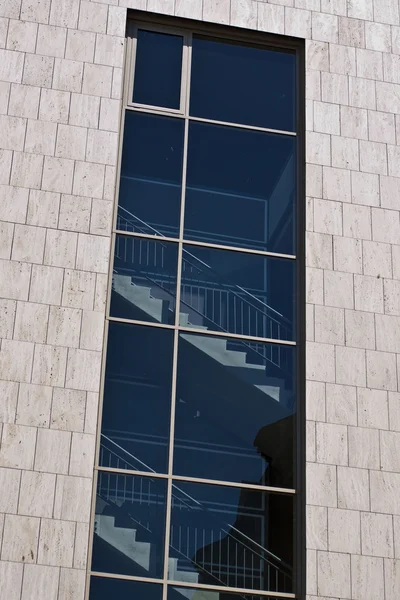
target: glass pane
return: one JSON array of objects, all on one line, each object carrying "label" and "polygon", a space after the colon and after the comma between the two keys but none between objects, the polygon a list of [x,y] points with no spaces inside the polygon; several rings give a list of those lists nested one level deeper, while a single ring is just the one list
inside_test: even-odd
[{"label": "glass pane", "polygon": [[177,244],[127,236],[117,235],[116,237],[110,312],[111,316],[126,318],[135,320],[174,324],[175,320],[175,304],[177,281],[177,264],[178,248]]},{"label": "glass pane", "polygon": [[177,581],[243,588],[283,592],[292,592],[293,538],[293,501],[291,495],[277,495],[246,489],[190,483],[176,482],[172,489],[171,531],[169,557],[169,578]]},{"label": "glass pane", "polygon": [[185,236],[190,239],[290,254],[294,254],[295,155],[296,138],[196,122],[190,122],[189,137],[186,200]]},{"label": "glass pane", "polygon": [[132,231],[154,235],[159,234],[176,237],[179,231],[181,191],[184,125],[183,119],[126,111],[125,120],[117,225],[117,229],[124,231]]},{"label": "glass pane", "polygon": [[295,348],[276,345],[241,341],[229,338],[181,333],[179,337],[176,404],[174,459],[174,473],[179,475],[281,487],[293,488],[293,453],[296,409],[294,364]]},{"label": "glass pane", "polygon": [[136,581],[124,580],[92,576],[90,583],[90,589],[89,600],[109,600],[113,598],[117,600],[162,600],[162,585],[147,583]]},{"label": "glass pane", "polygon": [[133,102],[143,104],[175,109],[180,109],[181,74],[182,67],[183,37],[174,35],[142,30],[138,30],[137,37],[137,48],[135,64],[135,72],[133,94]]},{"label": "glass pane", "polygon": [[167,482],[163,480],[98,471],[97,489],[94,528],[92,571],[147,577],[162,577],[163,573]]},{"label": "glass pane", "polygon": [[172,377],[173,331],[114,322],[110,322],[109,326],[103,408],[99,464],[106,467],[144,471],[167,472],[168,450]]},{"label": "glass pane", "polygon": [[184,600],[184,598],[188,600],[282,600],[282,597],[263,596],[251,593],[240,593],[216,591],[211,589],[207,589],[201,588],[197,589],[193,588],[172,586],[168,586],[167,600]]},{"label": "glass pane", "polygon": [[190,115],[199,117],[289,131],[295,131],[295,114],[296,96],[295,92],[296,76],[296,57],[294,53],[270,50],[259,47],[252,47],[231,43],[193,37],[190,101]]},{"label": "glass pane", "polygon": [[252,336],[284,340],[293,340],[295,335],[294,311],[295,291],[295,261],[290,259],[268,258],[264,256],[233,251],[185,245],[183,249],[180,320],[186,326],[204,327],[208,329]]}]

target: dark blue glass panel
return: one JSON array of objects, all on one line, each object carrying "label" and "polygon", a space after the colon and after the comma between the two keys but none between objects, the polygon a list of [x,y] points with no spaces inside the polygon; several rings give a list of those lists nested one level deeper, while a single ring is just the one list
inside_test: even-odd
[{"label": "dark blue glass panel", "polygon": [[[184,597],[190,600],[266,600],[266,597],[251,593],[246,593],[240,592],[240,593],[217,591],[210,589],[199,588],[199,589],[184,587],[168,586],[167,600],[183,600]],[[268,596],[267,600],[282,600],[282,597],[278,598],[276,597]]]},{"label": "dark blue glass panel", "polygon": [[116,235],[110,312],[111,316],[143,321],[174,324],[175,318],[175,304],[176,292],[178,244],[164,242],[130,236]]},{"label": "dark blue glass panel", "polygon": [[99,465],[106,467],[144,471],[166,472],[168,460],[168,445],[169,435],[172,375],[173,331],[114,322],[110,322],[109,326],[101,435]]},{"label": "dark blue glass panel", "polygon": [[[169,561],[169,578],[185,582],[242,588],[291,593],[292,589],[293,543],[293,500],[291,495],[278,495],[241,488],[180,482],[173,483]],[[177,559],[176,563],[171,562],[171,558]],[[178,577],[174,572],[175,568],[178,572]]]},{"label": "dark blue glass panel", "polygon": [[294,231],[295,197],[295,181],[296,177],[295,154],[296,139],[292,137],[196,122],[190,122],[189,137],[186,197],[185,236],[189,239],[289,254],[293,254],[295,246]]},{"label": "dark blue glass panel", "polygon": [[294,53],[270,50],[260,47],[256,47],[193,37],[190,101],[190,115],[198,117],[288,131],[294,131],[296,127],[295,118],[296,95],[295,91],[296,79],[296,57]]},{"label": "dark blue glass panel", "polygon": [[117,225],[117,229],[124,231],[132,231],[154,235],[159,234],[177,237],[179,228],[181,191],[184,125],[183,119],[148,114],[131,111],[126,111],[125,120]]},{"label": "dark blue glass panel", "polygon": [[94,527],[92,571],[130,575],[134,576],[159,578],[163,577],[166,501],[167,482],[163,480],[98,471],[98,478]]},{"label": "dark blue glass panel", "polygon": [[174,474],[202,478],[289,488],[294,488],[293,463],[296,403],[295,390],[295,348],[273,344],[246,342],[237,339],[185,333],[179,335],[174,452]]},{"label": "dark blue glass panel", "polygon": [[162,585],[137,581],[124,580],[92,576],[90,583],[90,591],[89,600],[162,600]]},{"label": "dark blue glass panel", "polygon": [[137,37],[137,45],[133,94],[133,102],[141,104],[150,105],[174,109],[179,109],[180,105],[181,77],[182,65],[183,37],[179,36],[156,32],[142,30],[138,30]]},{"label": "dark blue glass panel", "polygon": [[183,249],[181,292],[181,324],[195,327],[203,326],[211,330],[222,331],[243,335],[283,340],[293,340],[295,335],[294,311],[295,295],[295,261],[291,259],[281,259],[233,251],[185,245]]}]

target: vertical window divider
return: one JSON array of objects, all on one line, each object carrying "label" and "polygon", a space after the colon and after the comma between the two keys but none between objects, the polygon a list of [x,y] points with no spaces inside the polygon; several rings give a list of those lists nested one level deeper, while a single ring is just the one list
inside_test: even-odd
[{"label": "vertical window divider", "polygon": [[165,534],[164,557],[163,590],[163,600],[167,600],[168,589],[167,585],[169,565],[170,528],[171,522],[172,498],[172,485],[174,443],[177,373],[180,314],[180,302],[182,273],[183,235],[185,208],[186,179],[187,167],[188,133],[189,122],[188,118],[190,95],[191,40],[191,34],[186,34],[184,38],[184,48],[181,87],[185,92],[183,105],[185,118],[183,153],[181,199],[180,222],[178,249],[177,280],[175,312],[175,320],[172,381],[171,400],[170,427],[169,450],[168,477]]}]

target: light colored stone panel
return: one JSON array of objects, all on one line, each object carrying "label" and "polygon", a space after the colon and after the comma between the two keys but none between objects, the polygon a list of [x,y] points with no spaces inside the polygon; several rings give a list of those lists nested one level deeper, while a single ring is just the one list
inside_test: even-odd
[{"label": "light colored stone panel", "polygon": [[320,269],[332,269],[333,264],[332,241],[332,236],[324,234],[310,232],[306,232],[306,261],[307,267],[314,267]]},{"label": "light colored stone panel", "polygon": [[322,465],[315,463],[308,463],[306,468],[307,480],[307,504],[328,507],[326,506],[337,507],[337,490],[336,467],[331,465]]},{"label": "light colored stone panel", "polygon": [[104,165],[84,163],[85,162],[76,162],[73,190],[73,194],[79,196],[84,196],[102,199],[104,180],[104,174],[105,170]]},{"label": "light colored stone panel", "polygon": [[17,506],[20,482],[21,474],[19,470],[8,468],[0,468],[0,488],[2,491],[0,495],[0,513],[17,513]]},{"label": "light colored stone panel", "polygon": [[389,425],[391,430],[396,431],[400,431],[400,393],[389,392],[388,396],[389,404]]},{"label": "light colored stone panel", "polygon": [[329,508],[328,511],[328,528],[329,552],[337,552],[351,554],[360,554],[360,514],[356,511]]},{"label": "light colored stone panel", "polygon": [[63,159],[56,157],[45,156],[42,183],[42,189],[48,191],[66,193],[71,193],[74,168],[74,161],[67,159]]},{"label": "light colored stone panel", "polygon": [[318,595],[339,596],[343,598],[350,598],[350,556],[347,554],[342,554],[330,552],[318,552]]},{"label": "light colored stone panel", "polygon": [[19,301],[17,304],[17,308],[14,329],[14,339],[22,341],[44,343],[46,338],[48,315],[48,307],[41,304],[37,304],[30,302],[23,302]]},{"label": "light colored stone panel", "polygon": [[32,517],[28,517],[16,515],[6,515],[4,524],[3,539],[1,555],[2,560],[25,563],[32,563],[36,562],[37,556],[37,547],[39,532],[40,519]]},{"label": "light colored stone panel", "polygon": [[55,491],[56,475],[47,473],[40,473],[29,471],[23,471],[22,476],[18,507],[18,513],[24,515],[38,517],[52,518]]},{"label": "light colored stone panel", "polygon": [[29,300],[32,302],[38,302],[59,305],[61,298],[62,287],[63,281],[63,269],[59,268],[39,265],[33,265]]},{"label": "light colored stone panel", "polygon": [[0,49],[0,80],[6,82],[21,83],[24,61],[24,53],[6,50]]},{"label": "light colored stone panel", "polygon": [[11,260],[41,264],[43,261],[44,248],[46,232],[45,228],[36,227],[25,225],[16,224],[14,232],[14,236]]},{"label": "light colored stone panel", "polygon": [[328,423],[316,423],[316,458],[318,463],[322,463],[338,465],[348,465],[348,459],[347,432],[347,426]]},{"label": "light colored stone panel", "polygon": [[51,24],[63,27],[76,28],[77,26],[80,1],[78,0],[52,0],[49,22]]},{"label": "light colored stone panel", "polygon": [[375,349],[375,322],[373,313],[345,310],[345,325],[346,345],[358,348]]},{"label": "light colored stone panel", "polygon": [[307,353],[306,378],[314,381],[331,382],[335,382],[334,346],[332,345],[309,342],[307,345]]},{"label": "light colored stone panel", "polygon": [[91,199],[79,196],[62,195],[61,200],[59,220],[59,228],[72,231],[83,232],[88,232],[91,210]]},{"label": "light colored stone panel", "polygon": [[354,238],[349,238],[334,236],[333,240],[334,262],[334,266],[335,270],[350,273],[362,273],[362,241]]},{"label": "light colored stone panel", "polygon": [[330,344],[344,344],[344,313],[343,309],[320,306],[315,306],[315,341]]},{"label": "light colored stone panel", "polygon": [[15,419],[15,414],[17,402],[19,385],[18,383],[10,381],[0,381],[0,396],[1,400],[0,405],[0,422],[5,423],[13,423]]},{"label": "light colored stone panel", "polygon": [[100,379],[101,357],[101,353],[87,350],[69,349],[67,369],[66,384],[67,388],[97,392],[99,388]]},{"label": "light colored stone panel", "polygon": [[370,507],[369,482],[368,471],[364,469],[353,468],[349,467],[337,467],[338,489],[338,507],[341,508],[353,510],[362,510],[369,511]]},{"label": "light colored stone panel", "polygon": [[71,437],[71,433],[67,432],[48,429],[39,429],[38,433],[35,457],[35,470],[39,471],[62,474],[66,474],[68,470]]},{"label": "light colored stone panel", "polygon": [[[0,299],[0,338],[6,338],[11,339],[13,336],[15,315],[16,311],[16,302],[12,300],[4,300]],[[0,228],[0,237],[1,235],[1,226]]]},{"label": "light colored stone panel", "polygon": [[354,279],[355,295],[355,306],[356,310],[368,311],[378,313],[383,313],[383,279],[371,276],[359,276],[355,275]]},{"label": "light colored stone panel", "polygon": [[386,471],[400,472],[400,433],[391,431],[380,431],[380,438],[381,460],[380,468]]},{"label": "light colored stone panel", "polygon": [[113,68],[109,66],[91,64],[85,62],[83,79],[82,92],[84,94],[103,97],[110,97],[111,95]]},{"label": "light colored stone panel", "polygon": [[91,216],[90,223],[90,233],[97,235],[110,235],[112,224],[113,203],[107,200],[102,200],[94,199],[92,202]]},{"label": "light colored stone panel", "polygon": [[307,543],[307,548],[319,550],[327,550],[328,546],[328,510],[326,507],[312,506],[306,506],[306,521]]},{"label": "light colored stone panel", "polygon": [[77,269],[100,273],[107,273],[108,269],[108,262],[110,247],[110,241],[108,237],[79,234],[76,264]]},{"label": "light colored stone panel", "polygon": [[383,563],[383,559],[364,556],[353,556],[351,558],[352,588],[352,598],[355,600],[375,600],[384,597],[384,586]]},{"label": "light colored stone panel", "polygon": [[87,392],[86,410],[85,417],[85,426],[84,428],[86,433],[91,433],[93,434],[97,432],[98,409],[99,401],[99,395],[95,393],[91,392]]},{"label": "light colored stone panel", "polygon": [[84,427],[85,416],[86,396],[85,392],[59,388],[55,388],[53,394],[53,399],[51,415],[51,428],[69,431],[83,431]]},{"label": "light colored stone panel", "polygon": [[391,248],[390,244],[388,244],[370,241],[363,241],[363,256],[364,274],[379,277],[385,277],[392,278],[392,269]]},{"label": "light colored stone panel", "polygon": [[326,270],[324,273],[324,296],[325,304],[328,306],[340,308],[354,308],[353,285],[353,275],[349,273],[344,273],[337,271],[330,271]]},{"label": "light colored stone panel", "polygon": [[24,572],[23,586],[21,600],[34,600],[40,598],[46,598],[46,600],[57,600],[59,576],[59,568],[37,565],[25,565]]},{"label": "light colored stone panel", "polygon": [[68,268],[65,272],[64,287],[63,291],[62,304],[65,306],[91,310],[93,308],[96,280],[95,274],[84,271],[69,270]]},{"label": "light colored stone panel", "polygon": [[347,386],[327,383],[326,388],[326,420],[329,422],[344,425],[357,425],[357,407],[356,388],[352,386]]},{"label": "light colored stone panel", "polygon": [[379,433],[377,430],[359,427],[349,427],[348,432],[349,460],[349,465],[354,467],[370,469],[380,469],[379,443]]},{"label": "light colored stone panel", "polygon": [[39,25],[36,49],[37,54],[52,56],[54,57],[63,58],[65,53],[65,47],[67,30],[63,27],[58,27],[50,25]]},{"label": "light colored stone panel", "polygon": [[59,194],[55,193],[47,192],[36,190],[30,190],[27,217],[27,224],[29,225],[55,228],[57,227],[59,206],[60,200]]},{"label": "light colored stone panel", "polygon": [[395,354],[381,352],[367,351],[367,383],[368,387],[373,388],[395,391],[397,390],[396,372],[396,358]]},{"label": "light colored stone panel", "polygon": [[392,516],[386,515],[366,513],[361,513],[361,528],[362,550],[362,554],[380,557],[394,557],[393,527]]},{"label": "light colored stone panel", "polygon": [[86,151],[87,131],[85,128],[68,125],[58,124],[58,130],[55,154],[57,157],[67,159],[84,160]]},{"label": "light colored stone panel", "polygon": [[95,435],[84,433],[73,433],[72,438],[71,453],[69,469],[69,474],[84,477],[93,477],[93,470],[95,447]]},{"label": "light colored stone panel", "polygon": [[74,552],[74,564],[73,562],[74,569],[86,569],[87,563],[88,544],[89,538],[89,525],[86,523],[78,522],[76,525],[76,532]]},{"label": "light colored stone panel", "polygon": [[25,222],[29,191],[26,189],[4,185],[0,185],[0,219],[3,221],[17,223],[23,223]]},{"label": "light colored stone panel", "polygon": [[4,339],[1,344],[0,359],[0,378],[7,381],[29,382],[31,377],[32,364],[34,345],[33,343]]},{"label": "light colored stone panel", "polygon": [[72,567],[75,532],[75,523],[66,521],[51,519],[42,519],[41,523],[40,534],[38,549],[38,563],[51,566]]},{"label": "light colored stone panel", "polygon": [[47,89],[41,89],[41,95],[39,117],[42,120],[54,122],[66,123],[68,120],[68,116],[70,104],[70,92]]},{"label": "light colored stone panel", "polygon": [[48,265],[60,267],[73,268],[75,267],[75,263],[77,243],[77,233],[64,231],[54,230],[47,230],[44,258],[44,263]]},{"label": "light colored stone panel", "polygon": [[36,119],[38,114],[40,91],[40,87],[29,86],[17,84],[12,84],[11,86],[9,102],[7,114],[11,116],[22,117]]},{"label": "light colored stone panel", "polygon": [[71,104],[69,118],[69,123],[76,126],[97,128],[99,121],[100,97],[83,94],[72,94],[71,99]]},{"label": "light colored stone panel", "polygon": [[371,511],[388,514],[399,515],[400,511],[399,497],[400,493],[400,474],[396,473],[389,473],[374,471],[370,471]]},{"label": "light colored stone panel", "polygon": [[24,84],[47,88],[51,88],[52,84],[54,64],[54,58],[39,55],[27,54],[25,58],[23,77],[23,82]]},{"label": "light colored stone panel", "polygon": [[48,329],[47,342],[49,344],[70,347],[78,347],[80,334],[81,320],[81,311],[78,309],[51,306],[50,310],[49,325]]},{"label": "light colored stone panel", "polygon": [[57,478],[55,503],[54,508],[54,518],[58,519],[69,520],[86,523],[89,523],[92,486],[92,479],[72,476],[58,476]]},{"label": "light colored stone panel", "polygon": [[[323,167],[323,197],[330,200],[335,200],[341,202],[351,202],[350,177],[350,172],[343,169],[339,169],[328,167]],[[342,226],[340,223],[340,234]]]},{"label": "light colored stone panel", "polygon": [[48,386],[21,383],[19,389],[18,402],[16,414],[16,424],[38,427],[48,427],[50,422],[50,413],[52,398],[52,388]]},{"label": "light colored stone panel", "polygon": [[23,565],[13,562],[2,561],[0,563],[0,579],[2,587],[2,593],[7,600],[20,600],[21,589],[22,587],[23,569]]},{"label": "light colored stone panel", "polygon": [[358,401],[358,424],[363,427],[383,429],[389,429],[388,416],[388,405],[387,392],[382,390],[366,389],[357,389]]},{"label": "light colored stone panel", "polygon": [[396,560],[384,559],[385,585],[385,596],[386,600],[397,600],[398,596],[398,592],[400,588],[400,561]]},{"label": "light colored stone panel", "polygon": [[32,374],[32,382],[41,385],[49,385],[63,387],[65,378],[65,374],[67,355],[67,348],[45,345],[36,344],[35,351]]}]

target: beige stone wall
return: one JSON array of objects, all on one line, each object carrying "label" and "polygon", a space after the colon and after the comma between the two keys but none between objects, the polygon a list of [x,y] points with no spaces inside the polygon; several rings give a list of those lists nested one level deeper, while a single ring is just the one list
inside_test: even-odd
[{"label": "beige stone wall", "polygon": [[307,499],[308,599],[398,600],[400,593],[400,147],[400,21],[398,0],[100,0],[0,0],[0,600],[83,600],[84,591],[107,276],[116,169],[125,26],[127,7],[306,38],[307,62]]}]

